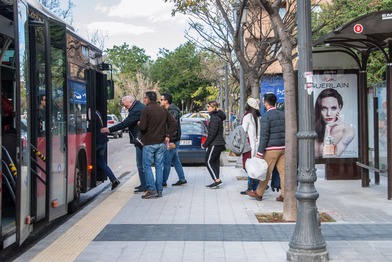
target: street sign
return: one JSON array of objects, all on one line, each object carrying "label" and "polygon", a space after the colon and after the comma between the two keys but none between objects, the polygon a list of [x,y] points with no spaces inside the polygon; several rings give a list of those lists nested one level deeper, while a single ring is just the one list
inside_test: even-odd
[{"label": "street sign", "polygon": [[363,26],[360,24],[355,24],[353,29],[355,33],[359,34],[363,32]]}]

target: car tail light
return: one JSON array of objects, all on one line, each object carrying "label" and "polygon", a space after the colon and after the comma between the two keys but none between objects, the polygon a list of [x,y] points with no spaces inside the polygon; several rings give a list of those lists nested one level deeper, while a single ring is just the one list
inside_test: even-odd
[{"label": "car tail light", "polygon": [[109,120],[108,119],[107,124],[114,124],[114,120]]},{"label": "car tail light", "polygon": [[201,145],[203,145],[207,138],[206,136],[202,136],[201,141]]},{"label": "car tail light", "polygon": [[23,148],[26,148],[27,146],[27,140],[24,136],[22,139],[22,144]]}]

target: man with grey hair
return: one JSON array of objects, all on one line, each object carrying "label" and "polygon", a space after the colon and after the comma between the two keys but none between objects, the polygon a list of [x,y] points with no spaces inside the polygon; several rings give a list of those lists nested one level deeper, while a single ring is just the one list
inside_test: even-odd
[{"label": "man with grey hair", "polygon": [[135,193],[145,192],[147,189],[143,167],[142,151],[143,145],[139,139],[140,135],[140,131],[137,123],[140,119],[142,109],[146,106],[138,100],[136,100],[134,96],[126,96],[122,98],[122,104],[128,111],[128,116],[120,123],[109,128],[102,128],[101,131],[103,133],[109,133],[124,129],[128,127],[129,131],[130,143],[135,145],[136,153],[136,161],[141,185],[135,188],[136,189]]}]

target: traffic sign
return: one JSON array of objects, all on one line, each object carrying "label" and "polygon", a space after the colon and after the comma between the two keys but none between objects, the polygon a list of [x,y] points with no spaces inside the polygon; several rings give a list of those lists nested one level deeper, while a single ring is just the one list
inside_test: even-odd
[{"label": "traffic sign", "polygon": [[363,32],[363,26],[360,24],[355,24],[353,29],[355,33],[359,34]]}]

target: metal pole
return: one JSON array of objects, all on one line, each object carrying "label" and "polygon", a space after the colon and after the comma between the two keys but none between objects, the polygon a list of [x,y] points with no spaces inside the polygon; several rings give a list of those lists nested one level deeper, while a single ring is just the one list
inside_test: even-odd
[{"label": "metal pole", "polygon": [[289,244],[289,249],[287,253],[287,260],[300,262],[307,261],[328,261],[328,253],[326,249],[326,244],[321,233],[319,216],[316,204],[316,199],[320,196],[314,187],[314,183],[317,179],[315,164],[315,160],[314,141],[317,136],[314,130],[313,96],[312,89],[313,82],[312,77],[312,61],[310,0],[298,0],[298,51],[299,55],[298,72],[298,96],[299,100],[298,104],[299,110],[299,131],[297,135],[299,142],[299,161],[298,174],[299,188],[295,195],[298,201],[298,213],[296,225],[294,232]]},{"label": "metal pole", "polygon": [[220,79],[219,84],[219,104],[222,105],[223,105],[223,85]]},{"label": "metal pole", "polygon": [[229,134],[229,117],[230,119],[228,107],[229,103],[228,102],[229,98],[228,91],[228,66],[226,62],[225,65],[225,105],[224,107],[226,116],[225,125],[226,132],[225,133],[227,137]]},{"label": "metal pole", "polygon": [[388,55],[389,53],[386,71],[386,76],[387,98],[387,134],[388,138],[387,143],[388,177],[387,183],[388,185],[387,199],[392,199],[392,175],[391,168],[390,164],[392,160],[392,142],[390,138],[391,137],[392,127],[392,104],[391,106],[392,93],[392,42],[390,39],[388,42]]},{"label": "metal pole", "polygon": [[[246,95],[245,92],[245,83],[244,74],[244,70],[241,64],[240,65],[240,108],[239,117],[242,118],[244,114],[244,108]],[[241,24],[240,31],[241,38],[240,42],[241,46],[241,50],[244,51],[244,31],[242,26]]]}]

